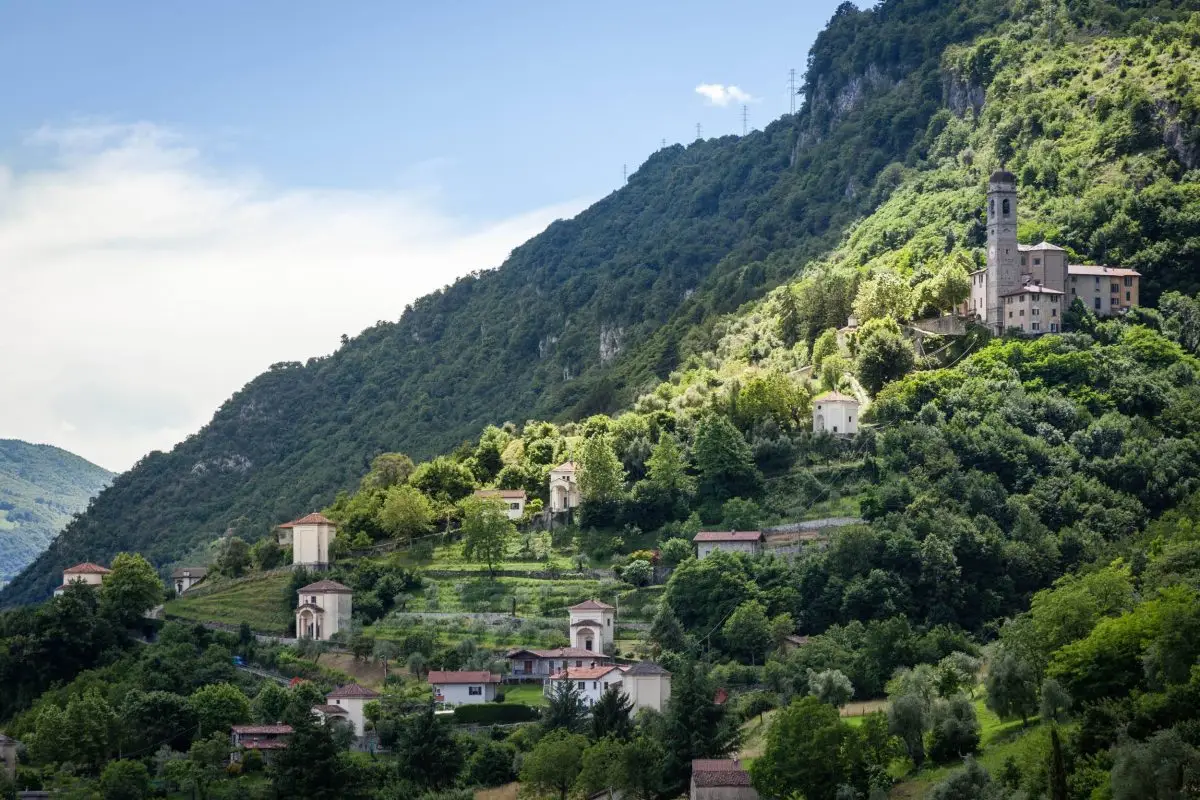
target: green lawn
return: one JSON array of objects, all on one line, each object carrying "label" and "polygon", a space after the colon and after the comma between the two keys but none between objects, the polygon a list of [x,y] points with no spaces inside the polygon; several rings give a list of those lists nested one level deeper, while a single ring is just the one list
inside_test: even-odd
[{"label": "green lawn", "polygon": [[536,707],[547,705],[542,685],[533,683],[507,685],[504,689],[506,703],[519,703]]},{"label": "green lawn", "polygon": [[287,596],[290,578],[287,574],[272,575],[262,575],[230,582],[226,585],[216,582],[195,590],[167,603],[164,610],[166,615],[201,622],[215,622],[238,626],[244,620],[257,632],[285,635],[293,618]]}]

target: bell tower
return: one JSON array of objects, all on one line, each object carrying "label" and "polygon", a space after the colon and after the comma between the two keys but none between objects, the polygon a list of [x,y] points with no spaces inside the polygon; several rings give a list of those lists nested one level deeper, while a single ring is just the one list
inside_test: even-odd
[{"label": "bell tower", "polygon": [[986,280],[986,324],[996,334],[1002,333],[1006,324],[1003,296],[1020,288],[1020,273],[1017,234],[1017,183],[1015,175],[1004,169],[991,174],[987,197],[987,236],[988,242]]}]

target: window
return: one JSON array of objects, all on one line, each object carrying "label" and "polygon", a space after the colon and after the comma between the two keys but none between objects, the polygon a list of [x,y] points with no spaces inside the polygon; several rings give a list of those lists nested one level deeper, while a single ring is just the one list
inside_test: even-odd
[{"label": "window", "polygon": [[989,203],[989,216],[995,216],[995,200],[990,198]]},{"label": "window", "polygon": [[593,680],[592,685],[592,689],[594,690],[598,688],[598,682]]},{"label": "window", "polygon": [[1019,316],[1022,317],[1026,316],[1025,315],[1025,310],[1023,309],[1022,308],[1019,312]]},{"label": "window", "polygon": [[1072,275],[1070,279],[1072,283],[1075,283],[1077,279],[1077,277]]},{"label": "window", "polygon": [[1123,277],[1123,282],[1124,286],[1129,287],[1133,286],[1133,281],[1132,277]]},{"label": "window", "polygon": [[480,696],[484,693],[481,686],[468,686],[468,692],[469,696]]},{"label": "window", "polygon": [[581,660],[576,660],[576,667],[581,668],[582,666],[582,660],[580,659]]},{"label": "window", "polygon": [[1057,315],[1057,309],[1051,309],[1051,315],[1052,317],[1056,317]]},{"label": "window", "polygon": [[1021,265],[1025,267],[1027,259],[1025,255],[1021,255]]},{"label": "window", "polygon": [[1042,258],[1035,257],[1033,260],[1033,264],[1036,266],[1040,266],[1042,262]]},{"label": "window", "polygon": [[315,604],[316,604],[317,600],[318,599],[314,596],[310,596],[309,601],[310,603]]},{"label": "window", "polygon": [[1115,294],[1119,294],[1120,291],[1119,284],[1114,282],[1111,285],[1110,289],[1111,293]]},{"label": "window", "polygon": [[584,681],[578,681],[577,683],[577,687],[581,690],[585,690],[586,688],[586,682]]},{"label": "window", "polygon": [[1094,308],[1098,311],[1101,307],[1101,301],[1100,297],[1095,297],[1094,300]]},{"label": "window", "polygon": [[1071,294],[1073,297],[1077,295],[1076,289],[1073,287],[1072,286],[1071,293]]},{"label": "window", "polygon": [[1005,198],[1002,202],[1002,212],[1004,216],[1009,216],[1011,212],[1011,205],[1009,199]]},{"label": "window", "polygon": [[516,502],[512,502],[514,503],[510,503],[510,510],[520,510],[520,505]]},{"label": "window", "polygon": [[1131,292],[1127,291],[1125,293],[1125,300],[1127,301],[1131,301]]},{"label": "window", "polygon": [[1056,332],[1058,331],[1058,327],[1057,323],[1052,323],[1051,322],[1050,327],[1051,332]]},{"label": "window", "polygon": [[1040,323],[1038,322],[1032,322],[1031,325],[1031,330],[1036,331],[1040,330]]},{"label": "window", "polygon": [[1008,313],[1008,317],[1011,319],[1013,316],[1013,312],[1010,310]]},{"label": "window", "polygon": [[1095,277],[1095,286],[1098,288],[1100,284],[1100,279],[1097,275],[1097,277]]},{"label": "window", "polygon": [[1040,309],[1034,307],[1031,311],[1031,315],[1034,316],[1039,316],[1040,314]]},{"label": "window", "polygon": [[607,625],[611,627],[612,623],[612,619],[608,619],[606,622]]}]

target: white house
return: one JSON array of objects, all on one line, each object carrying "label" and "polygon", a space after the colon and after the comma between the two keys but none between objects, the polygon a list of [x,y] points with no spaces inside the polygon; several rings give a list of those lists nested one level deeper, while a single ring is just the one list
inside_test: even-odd
[{"label": "white house", "polygon": [[172,580],[176,594],[181,594],[205,579],[207,572],[207,568],[197,567],[176,568],[172,574]]},{"label": "white house", "polygon": [[100,586],[105,576],[111,573],[109,569],[91,562],[85,562],[63,570],[63,584],[54,591],[55,596],[61,596],[71,584],[78,583],[90,586]]},{"label": "white house", "polygon": [[577,508],[580,503],[580,497],[576,462],[568,461],[551,470],[549,474],[549,495],[550,501],[549,510],[553,513],[562,513]]},{"label": "white house", "polygon": [[622,680],[623,689],[633,704],[634,709],[649,708],[660,712],[664,711],[671,694],[671,673],[656,663],[646,661],[642,661],[625,668]]},{"label": "white house", "polygon": [[762,549],[764,537],[761,531],[701,531],[694,536],[693,541],[697,549],[697,559],[703,559],[714,551],[739,552],[752,555],[759,553]]},{"label": "white house", "polygon": [[351,726],[356,737],[363,738],[365,731],[364,707],[366,703],[376,700],[380,697],[379,693],[355,683],[351,683],[341,687],[326,696],[327,705],[314,707],[314,711],[319,712],[323,719],[344,718]]},{"label": "white house", "polygon": [[543,678],[571,667],[581,668],[612,664],[612,658],[600,652],[568,647],[545,650],[519,649],[510,650],[505,656],[511,667],[510,676],[514,678]]},{"label": "white house", "polygon": [[568,608],[570,619],[570,638],[575,648],[589,652],[604,653],[609,651],[614,642],[615,608],[602,602],[592,599]]},{"label": "white house", "polygon": [[813,399],[813,431],[848,435],[857,434],[860,403],[857,398],[834,391],[821,394]]},{"label": "white house", "polygon": [[298,589],[298,605],[296,611],[296,637],[326,641],[339,631],[350,629],[352,608],[352,591],[349,587],[331,580],[322,580]]},{"label": "white house", "polygon": [[451,706],[475,704],[490,702],[495,699],[497,687],[501,682],[501,676],[485,671],[429,671],[428,682],[433,688],[435,702]]},{"label": "white house", "polygon": [[587,706],[593,705],[610,685],[622,686],[624,673],[620,667],[613,665],[603,665],[598,667],[569,668],[565,671],[556,673],[550,676],[544,685],[544,693],[548,696],[552,695],[560,682],[568,681],[576,684]]},{"label": "white house", "polygon": [[476,490],[473,495],[478,498],[497,500],[505,504],[508,518],[514,521],[518,521],[523,517],[527,501],[527,493],[523,490],[497,489]]},{"label": "white house", "polygon": [[693,759],[692,764],[692,773],[689,796],[689,800],[758,800],[759,796],[753,787],[749,773],[738,759]]},{"label": "white house", "polygon": [[[319,513],[313,513],[294,521],[279,526],[281,546],[287,540],[293,550],[293,565],[317,569],[325,569],[330,565],[329,547],[336,534],[336,527],[332,521]],[[290,530],[290,534],[283,533]]]}]

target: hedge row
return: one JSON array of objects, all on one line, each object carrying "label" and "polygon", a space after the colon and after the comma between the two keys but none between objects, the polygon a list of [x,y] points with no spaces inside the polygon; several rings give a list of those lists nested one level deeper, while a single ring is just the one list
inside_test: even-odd
[{"label": "hedge row", "polygon": [[532,721],[539,718],[538,710],[528,705],[512,703],[483,703],[485,704],[465,705],[455,707],[453,713],[455,723],[465,724],[489,724],[512,723]]}]

